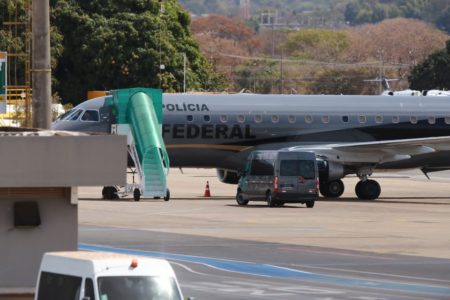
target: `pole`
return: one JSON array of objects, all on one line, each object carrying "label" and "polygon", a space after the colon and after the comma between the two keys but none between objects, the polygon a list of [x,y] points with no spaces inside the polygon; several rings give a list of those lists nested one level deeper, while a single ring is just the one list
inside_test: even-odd
[{"label": "pole", "polygon": [[183,63],[183,93],[186,93],[186,62],[187,58],[185,53],[183,53],[183,60],[184,58]]},{"label": "pole", "polygon": [[51,125],[51,76],[50,53],[50,29],[49,0],[33,0],[32,3],[32,86],[33,92],[32,107],[33,111],[32,116],[33,121],[31,125],[35,128],[50,129]]}]

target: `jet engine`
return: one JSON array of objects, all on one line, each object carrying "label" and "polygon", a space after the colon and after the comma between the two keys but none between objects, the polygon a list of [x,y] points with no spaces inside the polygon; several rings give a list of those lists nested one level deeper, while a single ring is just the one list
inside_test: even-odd
[{"label": "jet engine", "polygon": [[344,177],[345,173],[344,172],[344,167],[342,164],[334,162],[330,162],[325,160],[318,159],[317,161],[318,165],[320,182],[324,182],[338,180]]},{"label": "jet engine", "polygon": [[239,178],[240,178],[237,172],[223,169],[217,169],[216,171],[218,179],[222,182],[224,183],[231,184],[238,184]]}]

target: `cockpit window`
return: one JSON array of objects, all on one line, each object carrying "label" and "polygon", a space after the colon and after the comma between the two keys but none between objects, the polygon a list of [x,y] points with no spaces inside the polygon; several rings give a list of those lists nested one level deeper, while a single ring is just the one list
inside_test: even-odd
[{"label": "cockpit window", "polygon": [[77,109],[76,110],[72,110],[72,111],[62,118],[62,120],[73,121],[77,120],[83,111],[84,110]]},{"label": "cockpit window", "polygon": [[97,122],[99,121],[99,114],[97,110],[86,110],[81,118],[82,121],[86,121]]}]

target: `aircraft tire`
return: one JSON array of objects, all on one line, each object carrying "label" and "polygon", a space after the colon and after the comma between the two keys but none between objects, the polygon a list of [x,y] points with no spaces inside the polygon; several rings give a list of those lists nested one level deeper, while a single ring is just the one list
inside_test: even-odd
[{"label": "aircraft tire", "polygon": [[269,190],[266,194],[266,198],[267,204],[269,207],[274,207],[276,206],[276,202],[273,198],[273,196],[271,192]]},{"label": "aircraft tire", "polygon": [[376,200],[379,196],[381,193],[381,188],[378,182],[374,180],[368,180],[364,181],[359,181],[355,187],[355,192],[359,200]]},{"label": "aircraft tire", "polygon": [[345,189],[344,183],[340,179],[338,180],[330,181],[321,183],[319,189],[320,189],[320,193],[325,197],[330,198],[339,198],[343,193]]},{"label": "aircraft tire", "polygon": [[236,200],[239,206],[243,206],[247,205],[249,201],[245,199],[241,191],[242,190],[238,190],[236,196]]},{"label": "aircraft tire", "polygon": [[133,192],[133,195],[134,201],[140,201],[141,193],[139,189],[137,188],[135,188]]}]

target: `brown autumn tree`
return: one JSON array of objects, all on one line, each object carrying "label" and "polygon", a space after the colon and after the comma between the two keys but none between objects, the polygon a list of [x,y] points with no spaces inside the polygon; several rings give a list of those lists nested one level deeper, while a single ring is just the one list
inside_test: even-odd
[{"label": "brown autumn tree", "polygon": [[204,55],[216,69],[218,71],[227,76],[230,82],[230,86],[233,86],[233,75],[237,66],[245,62],[247,57],[257,55],[262,43],[261,39],[254,30],[246,25],[243,21],[239,19],[216,15],[209,15],[211,16],[197,18],[192,21],[192,29]]},{"label": "brown autumn tree", "polygon": [[398,18],[396,19],[389,19],[377,24],[364,25],[347,29],[347,35],[350,41],[350,46],[347,50],[343,58],[347,63],[361,63],[365,62],[374,64],[373,68],[381,68],[381,72],[385,74],[387,70],[394,70],[399,81],[392,85],[398,89],[408,88],[407,75],[408,77],[412,67],[425,58],[434,51],[444,47],[446,41],[449,37],[446,33],[425,22],[411,19]]}]

